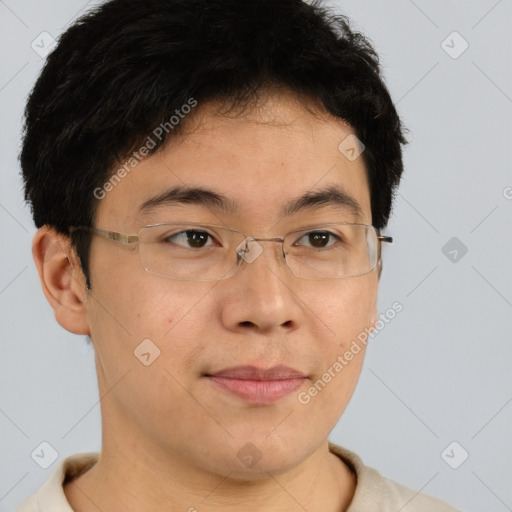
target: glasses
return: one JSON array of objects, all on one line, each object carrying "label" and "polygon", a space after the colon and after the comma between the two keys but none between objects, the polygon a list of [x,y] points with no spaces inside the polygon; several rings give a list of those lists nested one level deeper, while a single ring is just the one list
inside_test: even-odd
[{"label": "glasses", "polygon": [[354,223],[329,223],[291,231],[283,237],[265,238],[248,237],[241,232],[222,226],[191,223],[161,223],[142,227],[136,236],[90,227],[70,227],[71,232],[81,230],[90,232],[117,243],[127,245],[138,244],[140,260],[145,271],[158,276],[185,281],[216,281],[231,277],[244,262],[253,263],[264,250],[260,242],[277,242],[281,244],[280,253],[290,272],[296,277],[314,280],[324,280],[356,277],[372,272],[381,258],[381,242],[393,243],[392,237],[380,235],[377,229],[370,225]]}]

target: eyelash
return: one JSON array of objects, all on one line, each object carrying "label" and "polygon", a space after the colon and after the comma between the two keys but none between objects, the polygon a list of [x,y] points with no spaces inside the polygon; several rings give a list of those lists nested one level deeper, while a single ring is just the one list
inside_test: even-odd
[{"label": "eyelash", "polygon": [[[324,247],[329,247],[333,245],[336,241],[343,242],[342,236],[325,230],[311,230],[313,231],[304,232],[297,240],[293,245],[294,245],[300,240],[311,236],[315,234],[326,235],[329,237],[329,243]],[[206,235],[209,240],[215,241],[216,239],[214,236],[206,231],[196,230],[185,230],[187,231],[182,231],[166,236],[162,238],[162,242],[169,243],[172,238],[177,237],[181,237],[185,236],[188,242],[190,234],[195,234]],[[211,243],[207,245],[201,247],[210,247]]]}]

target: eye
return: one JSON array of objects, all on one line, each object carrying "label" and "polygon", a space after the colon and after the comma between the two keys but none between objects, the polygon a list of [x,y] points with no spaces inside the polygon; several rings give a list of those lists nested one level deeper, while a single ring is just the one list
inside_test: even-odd
[{"label": "eye", "polygon": [[209,233],[205,231],[195,230],[186,230],[167,236],[163,238],[163,242],[172,243],[190,248],[201,248],[210,246],[214,245],[213,243],[214,239]]},{"label": "eye", "polygon": [[308,247],[320,249],[331,246],[337,241],[341,241],[340,237],[328,231],[312,231],[305,234],[297,240],[296,245],[303,245]]}]

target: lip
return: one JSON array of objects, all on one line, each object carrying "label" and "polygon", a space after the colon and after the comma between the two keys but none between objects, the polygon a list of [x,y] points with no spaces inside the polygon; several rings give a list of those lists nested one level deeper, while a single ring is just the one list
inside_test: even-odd
[{"label": "lip", "polygon": [[294,369],[283,365],[279,365],[268,369],[263,369],[252,366],[241,366],[224,369],[214,374],[208,374],[204,376],[215,385],[253,405],[264,405],[273,403],[289,394],[302,385],[307,377],[300,372]]}]

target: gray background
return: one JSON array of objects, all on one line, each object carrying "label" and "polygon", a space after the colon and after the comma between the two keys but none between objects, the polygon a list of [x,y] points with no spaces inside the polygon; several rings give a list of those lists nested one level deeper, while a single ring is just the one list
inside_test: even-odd
[{"label": "gray background", "polygon": [[[386,252],[379,300],[382,313],[398,300],[404,308],[372,341],[356,394],[330,439],[357,452],[367,464],[376,467],[385,475],[414,488],[438,496],[467,511],[512,511],[512,380],[511,376],[512,250],[510,223],[512,216],[512,175],[510,167],[512,96],[512,0],[395,0],[333,1],[373,41],[380,55],[392,95],[411,134],[405,154],[406,171],[387,232],[396,238]],[[100,449],[99,402],[92,351],[83,340],[60,329],[41,291],[29,248],[34,231],[30,213],[23,202],[17,159],[23,105],[44,61],[30,46],[42,31],[57,37],[88,3],[83,0],[0,1],[0,91],[1,147],[0,223],[4,250],[0,251],[1,356],[0,361],[0,511],[12,510],[45,480],[54,466],[42,470],[29,455],[43,441],[49,442],[63,458],[70,453]],[[457,470],[449,466],[460,464],[464,448],[470,456]],[[465,42],[451,32],[457,31],[470,46],[459,56]],[[453,440],[459,444],[447,450],[444,458],[440,455]],[[455,244],[442,248],[455,236]]]}]

